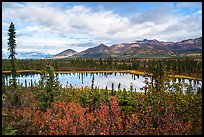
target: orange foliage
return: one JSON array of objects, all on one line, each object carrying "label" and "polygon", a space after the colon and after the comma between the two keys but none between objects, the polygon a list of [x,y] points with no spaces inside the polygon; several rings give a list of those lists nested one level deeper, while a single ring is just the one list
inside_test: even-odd
[{"label": "orange foliage", "polygon": [[[21,110],[16,108],[14,108],[12,112],[13,114],[15,123],[12,123],[14,127],[21,125],[25,126],[23,130],[28,134],[57,135],[112,135],[110,134],[119,135],[147,135],[170,134],[188,134],[188,130],[192,127],[190,123],[181,123],[181,121],[174,119],[173,114],[172,103],[168,101],[168,106],[166,115],[152,115],[152,106],[149,104],[147,108],[142,108],[133,114],[129,115],[125,115],[124,113],[118,105],[117,99],[114,97],[109,101],[110,107],[101,102],[100,107],[93,111],[89,111],[89,107],[87,105],[84,109],[79,103],[73,102],[66,103],[63,101],[59,102],[55,101],[51,104],[51,108],[48,108],[46,112],[39,110],[39,104],[35,102],[31,103],[31,107],[25,107]],[[160,107],[161,108],[155,108],[159,111],[163,111],[164,108]],[[144,116],[140,114],[144,112]]]}]

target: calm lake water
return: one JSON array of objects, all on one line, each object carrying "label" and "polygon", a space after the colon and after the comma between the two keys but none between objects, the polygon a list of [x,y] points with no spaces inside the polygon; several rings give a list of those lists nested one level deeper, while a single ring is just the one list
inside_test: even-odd
[{"label": "calm lake water", "polygon": [[[150,77],[147,77],[143,75],[138,75],[126,73],[65,73],[60,73],[58,74],[57,75],[59,80],[62,87],[68,86],[69,88],[70,84],[75,87],[81,88],[82,87],[91,87],[92,81],[94,78],[94,87],[96,86],[100,88],[104,88],[107,86],[108,90],[112,88],[112,82],[114,85],[114,89],[117,90],[118,88],[118,84],[120,83],[121,84],[120,89],[126,88],[126,90],[129,90],[131,84],[133,87],[133,91],[137,91],[144,92],[144,90],[142,89],[145,85],[144,81],[146,77],[150,82]],[[27,87],[31,85],[31,80],[34,85],[38,84],[41,78],[40,74],[34,73],[20,73],[20,74],[17,78],[19,84],[25,86],[25,83],[27,83]],[[185,79],[178,79],[177,77],[176,82],[183,82],[192,85],[194,89],[195,89],[202,86],[202,81],[193,80]],[[6,85],[9,85],[9,79],[11,79],[11,74],[5,76],[5,81]]]}]

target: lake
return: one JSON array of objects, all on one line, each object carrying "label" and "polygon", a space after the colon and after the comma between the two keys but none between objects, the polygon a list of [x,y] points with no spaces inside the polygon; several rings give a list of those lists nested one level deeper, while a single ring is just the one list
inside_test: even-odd
[{"label": "lake", "polygon": [[[120,89],[126,88],[126,90],[129,90],[131,85],[133,86],[133,91],[137,91],[144,92],[143,86],[144,87],[145,85],[144,80],[145,82],[145,77],[149,81],[151,81],[150,77],[145,76],[143,75],[139,75],[127,73],[109,73],[105,72],[107,73],[58,73],[57,76],[59,81],[62,86],[63,87],[70,86],[70,84],[75,87],[81,88],[82,87],[91,87],[93,78],[94,80],[94,87],[104,88],[107,86],[108,90],[112,88],[112,82],[114,85],[114,89],[117,90],[118,88],[118,84],[120,83],[121,84]],[[27,82],[27,86],[31,86],[31,80],[34,85],[38,84],[41,78],[40,74],[38,73],[20,73],[17,77],[18,84],[22,85],[24,87]],[[195,89],[202,86],[202,81],[195,80],[185,79],[176,78],[176,82],[182,82],[193,85],[193,89]],[[5,81],[6,85],[9,85],[9,79],[11,79],[11,74],[4,74],[5,76]]]}]

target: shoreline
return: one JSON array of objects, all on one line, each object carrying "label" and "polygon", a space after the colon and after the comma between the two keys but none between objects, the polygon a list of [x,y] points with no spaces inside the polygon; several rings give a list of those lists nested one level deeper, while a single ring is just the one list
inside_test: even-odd
[{"label": "shoreline", "polygon": [[[80,71],[53,71],[56,73],[104,73],[102,72],[114,73],[118,72],[119,73],[127,73],[141,75],[146,75],[150,76],[153,74],[151,73],[146,73],[142,71],[134,70],[94,70],[86,71],[82,71],[78,70]],[[169,77],[174,78],[181,78],[195,80],[202,80],[202,78],[198,78],[189,76],[182,75],[178,75],[174,74],[176,75],[169,75]],[[32,72],[36,73],[36,72],[40,73],[42,71],[40,70],[20,70],[16,71],[17,73],[28,72]],[[2,75],[4,73],[11,73],[11,71],[2,71]]]}]

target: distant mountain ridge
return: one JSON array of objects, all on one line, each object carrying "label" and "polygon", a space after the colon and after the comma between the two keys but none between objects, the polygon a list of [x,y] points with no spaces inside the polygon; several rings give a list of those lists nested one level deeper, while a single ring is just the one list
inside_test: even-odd
[{"label": "distant mountain ridge", "polygon": [[[17,52],[16,58],[19,59],[38,59],[49,58],[53,56],[53,54],[49,54],[38,52]],[[8,59],[9,53],[10,52],[2,52],[2,59]]]},{"label": "distant mountain ridge", "polygon": [[[177,54],[198,53],[202,53],[202,37],[199,37],[199,38],[183,40],[179,42],[166,42],[155,40],[157,39],[151,40],[146,40],[148,39],[140,40],[135,40],[134,42],[130,43],[126,43],[114,44],[110,46],[110,47],[104,44],[103,43],[97,46],[90,48],[78,53],[76,52],[70,52],[73,50],[69,49],[64,51],[52,57],[55,58],[103,58],[111,56],[120,57],[124,57],[131,56],[129,57],[145,56],[164,55],[173,56]],[[63,56],[66,55],[69,54],[69,56]]]},{"label": "distant mountain ridge", "polygon": [[22,58],[23,59],[37,59],[48,58],[54,55],[50,54],[49,54],[38,52],[26,52],[24,53],[18,53],[18,55],[16,57],[20,59]]},{"label": "distant mountain ridge", "polygon": [[77,52],[72,49],[68,49],[66,50],[65,50],[53,56],[52,58],[64,58],[72,56],[77,53]]},{"label": "distant mountain ridge", "polygon": [[79,57],[99,57],[103,56],[103,57],[110,54],[111,52],[110,51],[110,47],[107,46],[103,44],[101,44],[95,47],[91,48],[90,48],[79,53],[74,55],[74,56]]}]

